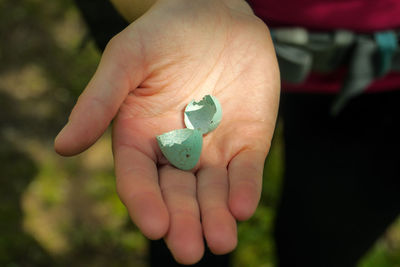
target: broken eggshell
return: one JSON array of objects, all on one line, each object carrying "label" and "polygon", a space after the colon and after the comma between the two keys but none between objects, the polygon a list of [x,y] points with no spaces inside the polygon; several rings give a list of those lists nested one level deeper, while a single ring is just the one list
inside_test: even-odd
[{"label": "broken eggshell", "polygon": [[195,129],[199,131],[203,134],[205,134],[215,129],[219,124],[222,118],[222,108],[217,98],[210,95],[206,95],[203,99],[197,102],[193,100],[189,103],[185,109],[184,116],[184,121],[187,128],[191,129]]},{"label": "broken eggshell", "polygon": [[158,144],[163,154],[170,163],[174,166],[182,170],[189,170],[195,167],[200,157],[203,142],[202,135],[199,131],[191,129],[178,129],[163,134],[156,137]]}]

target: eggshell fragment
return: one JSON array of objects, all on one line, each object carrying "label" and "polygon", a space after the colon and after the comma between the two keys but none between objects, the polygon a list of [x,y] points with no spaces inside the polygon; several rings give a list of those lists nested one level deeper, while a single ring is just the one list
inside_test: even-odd
[{"label": "eggshell fragment", "polygon": [[184,116],[184,121],[187,128],[191,129],[195,129],[199,131],[203,134],[205,134],[215,129],[219,124],[222,118],[222,108],[220,103],[216,97],[210,95],[206,95],[203,99],[197,102],[193,100],[189,103],[185,109]]},{"label": "eggshell fragment", "polygon": [[171,131],[163,134],[156,137],[158,144],[163,154],[170,163],[174,166],[182,170],[190,170],[194,168],[200,158],[202,147],[203,140],[202,139],[202,134],[197,130],[189,129],[180,129]]}]

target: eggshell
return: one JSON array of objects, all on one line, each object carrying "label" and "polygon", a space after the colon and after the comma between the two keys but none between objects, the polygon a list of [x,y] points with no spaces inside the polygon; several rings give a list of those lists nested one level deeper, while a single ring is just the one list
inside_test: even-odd
[{"label": "eggshell", "polygon": [[182,170],[189,170],[193,169],[199,160],[202,148],[203,141],[201,132],[197,130],[189,129],[180,129],[171,131],[163,134],[156,137],[159,146],[163,154],[170,163],[174,166]]}]

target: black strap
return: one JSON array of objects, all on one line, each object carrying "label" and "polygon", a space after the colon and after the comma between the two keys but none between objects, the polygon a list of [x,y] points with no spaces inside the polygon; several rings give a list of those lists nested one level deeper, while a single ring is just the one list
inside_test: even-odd
[{"label": "black strap", "polygon": [[373,60],[373,56],[377,48],[377,46],[374,40],[360,36],[357,38],[355,48],[353,51],[350,61],[348,73],[340,92],[337,98],[332,107],[331,111],[333,115],[337,115],[343,108],[350,99],[362,93],[371,83],[375,78],[375,68]]},{"label": "black strap", "polygon": [[128,22],[116,11],[114,7],[109,0],[75,0],[76,4],[80,10],[82,15],[88,26],[91,34],[95,41],[97,46],[102,50],[103,50],[111,38],[118,33],[128,26]]}]

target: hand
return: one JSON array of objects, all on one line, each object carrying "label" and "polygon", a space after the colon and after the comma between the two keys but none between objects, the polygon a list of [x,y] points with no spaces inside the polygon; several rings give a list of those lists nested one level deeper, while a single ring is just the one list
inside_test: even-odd
[{"label": "hand", "polygon": [[[176,260],[185,264],[194,263],[201,259],[204,249],[203,234],[211,251],[216,254],[224,254],[234,249],[237,243],[236,220],[246,220],[253,214],[260,199],[263,165],[273,133],[277,112],[280,81],[274,50],[267,28],[252,12],[243,0],[159,0],[147,13],[112,39],[104,52],[98,69],[72,111],[68,123],[56,138],[55,148],[58,153],[68,156],[83,152],[99,138],[113,119],[113,148],[115,163],[117,190],[132,219],[146,237],[153,239],[164,238]],[[193,99],[200,100],[205,94],[212,94],[220,100],[223,110],[222,122],[216,130],[204,136],[203,151],[199,162],[192,172],[179,170],[169,165],[160,152],[155,137],[170,130],[183,128],[183,109]]]}]

